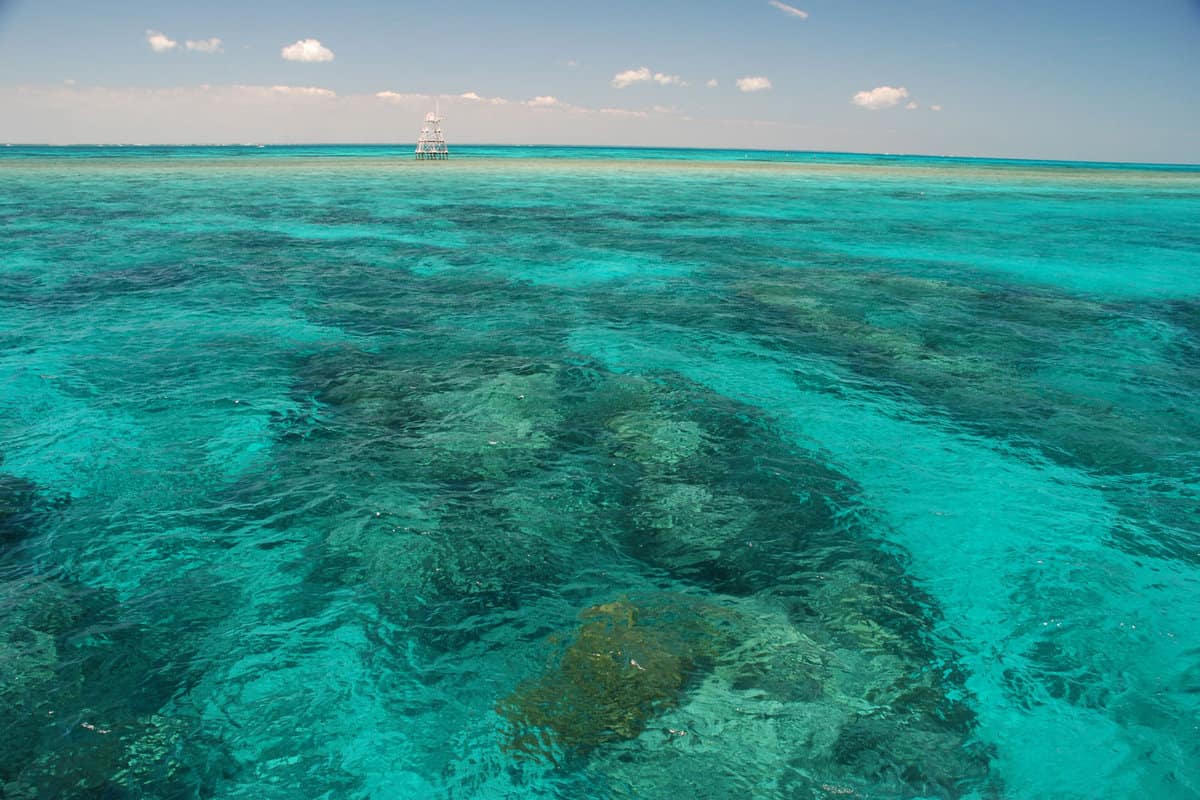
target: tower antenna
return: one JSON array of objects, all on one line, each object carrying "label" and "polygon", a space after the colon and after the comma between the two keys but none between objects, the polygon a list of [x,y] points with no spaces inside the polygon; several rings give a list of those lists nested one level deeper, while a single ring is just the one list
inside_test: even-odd
[{"label": "tower antenna", "polygon": [[448,148],[441,128],[440,105],[440,97],[435,102],[435,111],[426,114],[415,151],[415,157],[419,160],[443,160],[448,158]]}]

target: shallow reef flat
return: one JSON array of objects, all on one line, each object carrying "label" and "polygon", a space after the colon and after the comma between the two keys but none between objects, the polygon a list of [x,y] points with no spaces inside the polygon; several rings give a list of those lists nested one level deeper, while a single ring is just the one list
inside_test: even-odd
[{"label": "shallow reef flat", "polygon": [[[754,411],[685,383],[672,383],[528,362],[523,378],[490,361],[494,373],[451,364],[427,367],[423,379],[355,366],[353,390],[338,376],[328,382],[326,421],[332,427],[378,424],[395,417],[372,399],[389,393],[411,411],[389,439],[415,454],[415,464],[388,456],[395,488],[365,500],[374,515],[350,514],[329,521],[320,579],[369,590],[386,613],[415,625],[420,642],[452,661],[484,631],[500,637],[524,604],[566,593],[598,568],[617,574],[632,588],[640,579],[678,588],[643,601],[622,596],[579,610],[582,626],[550,635],[551,650],[540,676],[535,670],[494,705],[507,731],[498,746],[512,757],[564,767],[591,763],[608,745],[641,739],[669,709],[680,709],[701,688],[780,703],[805,702],[810,713],[823,713],[827,742],[790,760],[805,774],[854,774],[851,765],[864,756],[854,731],[865,725],[907,754],[906,776],[889,756],[871,769],[895,791],[956,796],[987,781],[986,751],[967,747],[974,725],[967,705],[952,698],[964,690],[934,675],[946,653],[931,647],[919,593],[906,583],[900,563],[873,545],[855,522],[856,488],[845,476],[794,452],[754,420]],[[738,597],[755,596],[777,620],[768,633],[738,607]],[[963,772],[923,770],[914,753],[941,749]],[[441,433],[446,416],[461,420],[454,438]],[[428,400],[400,399],[419,384]],[[783,640],[799,643],[800,655],[789,655]],[[718,774],[730,766],[717,761],[707,768]],[[878,709],[905,709],[894,718]],[[456,376],[449,392],[442,374]],[[422,488],[403,485],[419,476]]]},{"label": "shallow reef flat", "polygon": [[1200,454],[1200,174],[1193,169],[780,154],[551,150],[536,158],[487,147],[437,165],[403,162],[393,148],[0,153],[0,566],[0,796],[19,798],[678,798],[1181,798],[1200,793],[1198,617]]}]

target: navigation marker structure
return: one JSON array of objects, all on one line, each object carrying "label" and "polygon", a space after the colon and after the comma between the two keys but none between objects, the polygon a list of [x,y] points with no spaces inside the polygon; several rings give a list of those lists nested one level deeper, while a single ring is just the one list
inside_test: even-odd
[{"label": "navigation marker structure", "polygon": [[430,112],[426,114],[416,147],[415,154],[416,159],[421,160],[435,159],[439,160],[448,159],[448,148],[441,128],[440,107],[438,111]]}]

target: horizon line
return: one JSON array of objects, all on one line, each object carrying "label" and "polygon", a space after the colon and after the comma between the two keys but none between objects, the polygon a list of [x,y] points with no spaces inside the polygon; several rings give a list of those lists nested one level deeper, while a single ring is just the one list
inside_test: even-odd
[{"label": "horizon line", "polygon": [[[1169,167],[1200,170],[1200,162],[1150,161],[1129,161],[1110,159],[1070,159],[1029,156],[1007,156],[821,150],[744,147],[740,148],[666,145],[586,144],[463,142],[450,147],[452,153],[454,148],[519,148],[523,149],[544,148],[570,149],[655,150],[705,152],[779,153],[813,155],[859,156],[890,158],[920,158],[971,161],[989,161],[1075,165],[1105,165],[1159,167]],[[212,147],[244,148],[289,147],[331,148],[336,147],[368,147],[415,148],[416,142],[208,142],[81,142],[68,143],[4,142],[0,149],[16,147],[51,148],[96,147],[146,148],[157,147],[191,148]]]}]

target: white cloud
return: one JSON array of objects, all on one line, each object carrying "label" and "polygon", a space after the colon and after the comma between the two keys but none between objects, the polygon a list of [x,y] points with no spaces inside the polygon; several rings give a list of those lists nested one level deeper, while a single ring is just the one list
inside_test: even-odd
[{"label": "white cloud", "polygon": [[939,112],[942,111],[942,106],[940,105],[935,104],[930,106],[930,109],[935,112]]},{"label": "white cloud", "polygon": [[877,110],[894,106],[908,98],[909,94],[906,88],[902,87],[896,88],[889,86],[881,86],[868,91],[860,91],[853,96],[852,102],[858,106],[872,110]]},{"label": "white cloud", "polygon": [[759,76],[745,77],[737,79],[736,84],[739,90],[743,92],[754,92],[766,90],[772,88],[772,83],[767,77]]},{"label": "white cloud", "polygon": [[160,32],[152,30],[146,30],[147,41],[152,49],[155,53],[165,53],[175,48],[178,43]]},{"label": "white cloud", "polygon": [[615,88],[625,88],[636,83],[650,81],[652,78],[652,74],[648,67],[643,67],[636,69],[632,69],[626,70],[615,75],[610,84]]},{"label": "white cloud", "polygon": [[714,78],[707,81],[705,85],[709,88],[715,88],[719,85],[718,80]]},{"label": "white cloud", "polygon": [[186,40],[185,45],[188,50],[209,54],[218,53],[222,52],[222,39],[215,37],[202,40]]},{"label": "white cloud", "polygon": [[325,62],[334,60],[334,53],[322,45],[319,40],[310,38],[298,41],[281,49],[281,55],[285,60],[305,62]]},{"label": "white cloud", "polygon": [[69,86],[73,86],[77,84],[77,80],[68,78],[69,79],[64,79],[63,84]]},{"label": "white cloud", "polygon": [[653,81],[663,85],[675,85],[684,86],[688,84],[678,75],[674,75],[661,72],[653,72],[647,67],[643,66],[639,68],[626,70],[615,75],[610,84],[615,88],[622,89],[637,83],[641,83]]},{"label": "white cloud", "polygon": [[524,102],[525,106],[546,108],[551,107],[558,107],[564,105],[555,96],[538,96]]},{"label": "white cloud", "polygon": [[234,89],[244,94],[259,96],[268,96],[302,98],[311,98],[332,99],[338,97],[333,90],[317,87],[302,87],[283,85],[264,86],[250,85],[236,85]]},{"label": "white cloud", "polygon": [[568,68],[575,68],[579,66],[579,62],[575,59],[571,59],[564,62]]},{"label": "white cloud", "polygon": [[915,110],[919,108],[919,105],[915,101],[911,101],[904,107],[908,110]]},{"label": "white cloud", "polygon": [[777,0],[769,0],[768,5],[777,9],[790,16],[801,19],[807,19],[810,15],[805,11]]}]

